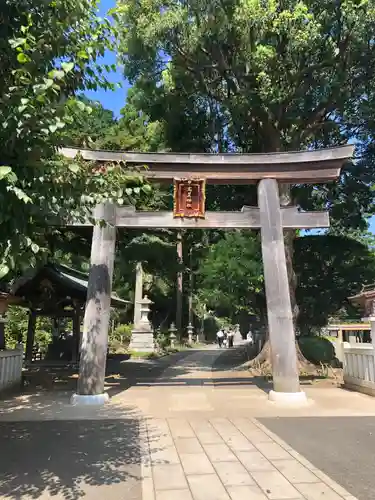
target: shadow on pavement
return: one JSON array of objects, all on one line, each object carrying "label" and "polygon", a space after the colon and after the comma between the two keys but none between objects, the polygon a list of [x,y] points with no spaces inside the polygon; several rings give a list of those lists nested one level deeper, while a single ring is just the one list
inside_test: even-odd
[{"label": "shadow on pavement", "polygon": [[[272,389],[272,380],[263,376],[253,376],[241,366],[248,356],[245,346],[219,350],[216,346],[202,350],[191,350],[177,353],[155,360],[125,360],[121,357],[108,360],[105,390],[112,397],[122,393],[132,387],[178,387],[199,386],[247,388],[255,387],[267,393]],[[67,370],[64,372],[58,371],[53,374],[56,378],[52,390],[41,387],[28,387],[19,394],[4,398],[0,405],[0,418],[11,419],[33,420],[39,413],[45,420],[55,418],[74,418],[79,411],[70,406],[69,401],[71,395],[76,389],[78,375],[77,372]],[[110,414],[103,410],[99,418],[122,418],[127,417],[138,418],[137,408],[112,405]],[[301,386],[311,385],[317,377],[301,377]],[[27,410],[27,417],[22,416]]]},{"label": "shadow on pavement", "polygon": [[141,500],[140,482],[141,456],[138,422],[134,420],[84,420],[86,421],[0,422],[0,497],[9,499],[34,498],[49,498],[53,497],[69,500],[77,500],[87,495],[91,498],[104,498],[106,494],[114,494],[113,498],[125,498],[131,500]]}]

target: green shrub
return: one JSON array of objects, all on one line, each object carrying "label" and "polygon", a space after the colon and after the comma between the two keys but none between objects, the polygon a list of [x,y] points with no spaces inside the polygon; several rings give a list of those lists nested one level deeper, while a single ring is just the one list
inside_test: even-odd
[{"label": "green shrub", "polygon": [[110,336],[111,340],[115,340],[120,343],[124,345],[128,345],[130,343],[132,334],[133,325],[131,324],[121,324],[116,327],[114,331]]},{"label": "green shrub", "polygon": [[315,364],[330,364],[335,358],[335,351],[334,347],[331,342],[327,339],[323,337],[313,336],[309,337],[299,337],[299,345],[302,353],[306,359]]},{"label": "green shrub", "polygon": [[108,345],[108,349],[110,354],[124,354],[128,353],[128,345],[126,346],[116,340],[111,340]]},{"label": "green shrub", "polygon": [[338,340],[338,338],[336,337],[325,335],[321,337],[324,338],[330,341],[331,342],[337,342]]},{"label": "green shrub", "polygon": [[34,346],[38,345],[40,349],[44,352],[46,352],[48,347],[52,340],[52,333],[44,330],[36,330],[35,333],[35,337]]},{"label": "green shrub", "polygon": [[156,342],[160,350],[165,350],[169,345],[170,347],[170,337],[168,332],[160,332],[156,337]]}]

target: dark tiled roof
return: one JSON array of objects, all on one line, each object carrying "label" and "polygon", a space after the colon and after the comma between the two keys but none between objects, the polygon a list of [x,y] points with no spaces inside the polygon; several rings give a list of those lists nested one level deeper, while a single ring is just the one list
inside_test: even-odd
[{"label": "dark tiled roof", "polygon": [[[40,268],[30,270],[12,283],[10,290],[11,294],[20,297],[31,298],[33,294],[37,291],[39,286],[44,280],[48,280],[54,287],[53,293],[60,299],[74,299],[84,303],[86,299],[88,284],[88,275],[79,271],[63,265],[50,263]],[[125,308],[130,302],[122,299],[112,294],[111,301],[111,306],[117,308]]]}]

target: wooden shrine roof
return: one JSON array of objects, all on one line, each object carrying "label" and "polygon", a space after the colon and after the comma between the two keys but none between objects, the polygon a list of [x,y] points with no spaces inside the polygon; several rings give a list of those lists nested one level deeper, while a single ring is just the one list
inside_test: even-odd
[{"label": "wooden shrine roof", "polygon": [[353,296],[348,298],[351,302],[361,305],[363,305],[366,301],[371,299],[375,299],[375,284],[372,284],[368,285],[364,285],[361,292]]},{"label": "wooden shrine roof", "polygon": [[[22,301],[22,305],[30,304],[35,308],[39,308],[47,312],[55,309],[62,310],[67,307],[71,307],[75,303],[81,306],[85,305],[88,285],[88,276],[84,273],[80,272],[69,267],[57,264],[48,264],[39,268],[30,270],[12,283],[9,290],[11,295],[15,297],[19,297]],[[130,302],[115,296],[111,297],[111,306],[115,308],[125,308]]]},{"label": "wooden shrine roof", "polygon": [[161,182],[172,182],[174,178],[185,178],[194,177],[205,178],[210,184],[244,184],[255,183],[261,179],[268,178],[273,178],[286,183],[322,183],[335,180],[339,177],[342,166],[353,155],[354,145],[345,145],[334,148],[306,151],[258,154],[240,154],[236,153],[220,154],[166,153],[142,153],[118,151],[93,150],[73,148],[61,148],[60,153],[67,158],[74,158],[79,154],[86,160],[102,163],[111,162],[123,162],[132,167],[147,166],[143,173],[150,180]]}]

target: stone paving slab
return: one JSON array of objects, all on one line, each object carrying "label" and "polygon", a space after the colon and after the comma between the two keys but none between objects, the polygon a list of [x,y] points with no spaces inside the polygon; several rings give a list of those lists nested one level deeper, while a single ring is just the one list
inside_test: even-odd
[{"label": "stone paving slab", "polygon": [[337,481],[360,500],[375,500],[374,452],[375,448],[375,417],[359,417],[319,418],[311,417],[304,418],[261,419],[262,424],[286,441],[297,451],[291,453],[302,453],[305,461],[310,460],[309,468],[319,467],[323,472],[316,470],[312,471],[325,483],[329,484],[330,480],[326,475]]},{"label": "stone paving slab", "polygon": [[[148,419],[147,424],[151,462],[151,479],[149,475],[144,479],[149,488],[147,495],[141,500],[176,499],[184,498],[194,500],[350,500],[356,499],[346,490],[313,466],[296,451],[256,420],[243,418],[232,420],[221,417],[209,419]],[[160,453],[156,461],[152,459],[154,447],[159,447]],[[153,482],[153,492],[149,486],[150,478]],[[176,455],[180,463],[176,464]],[[167,443],[162,447],[159,443]]]}]

